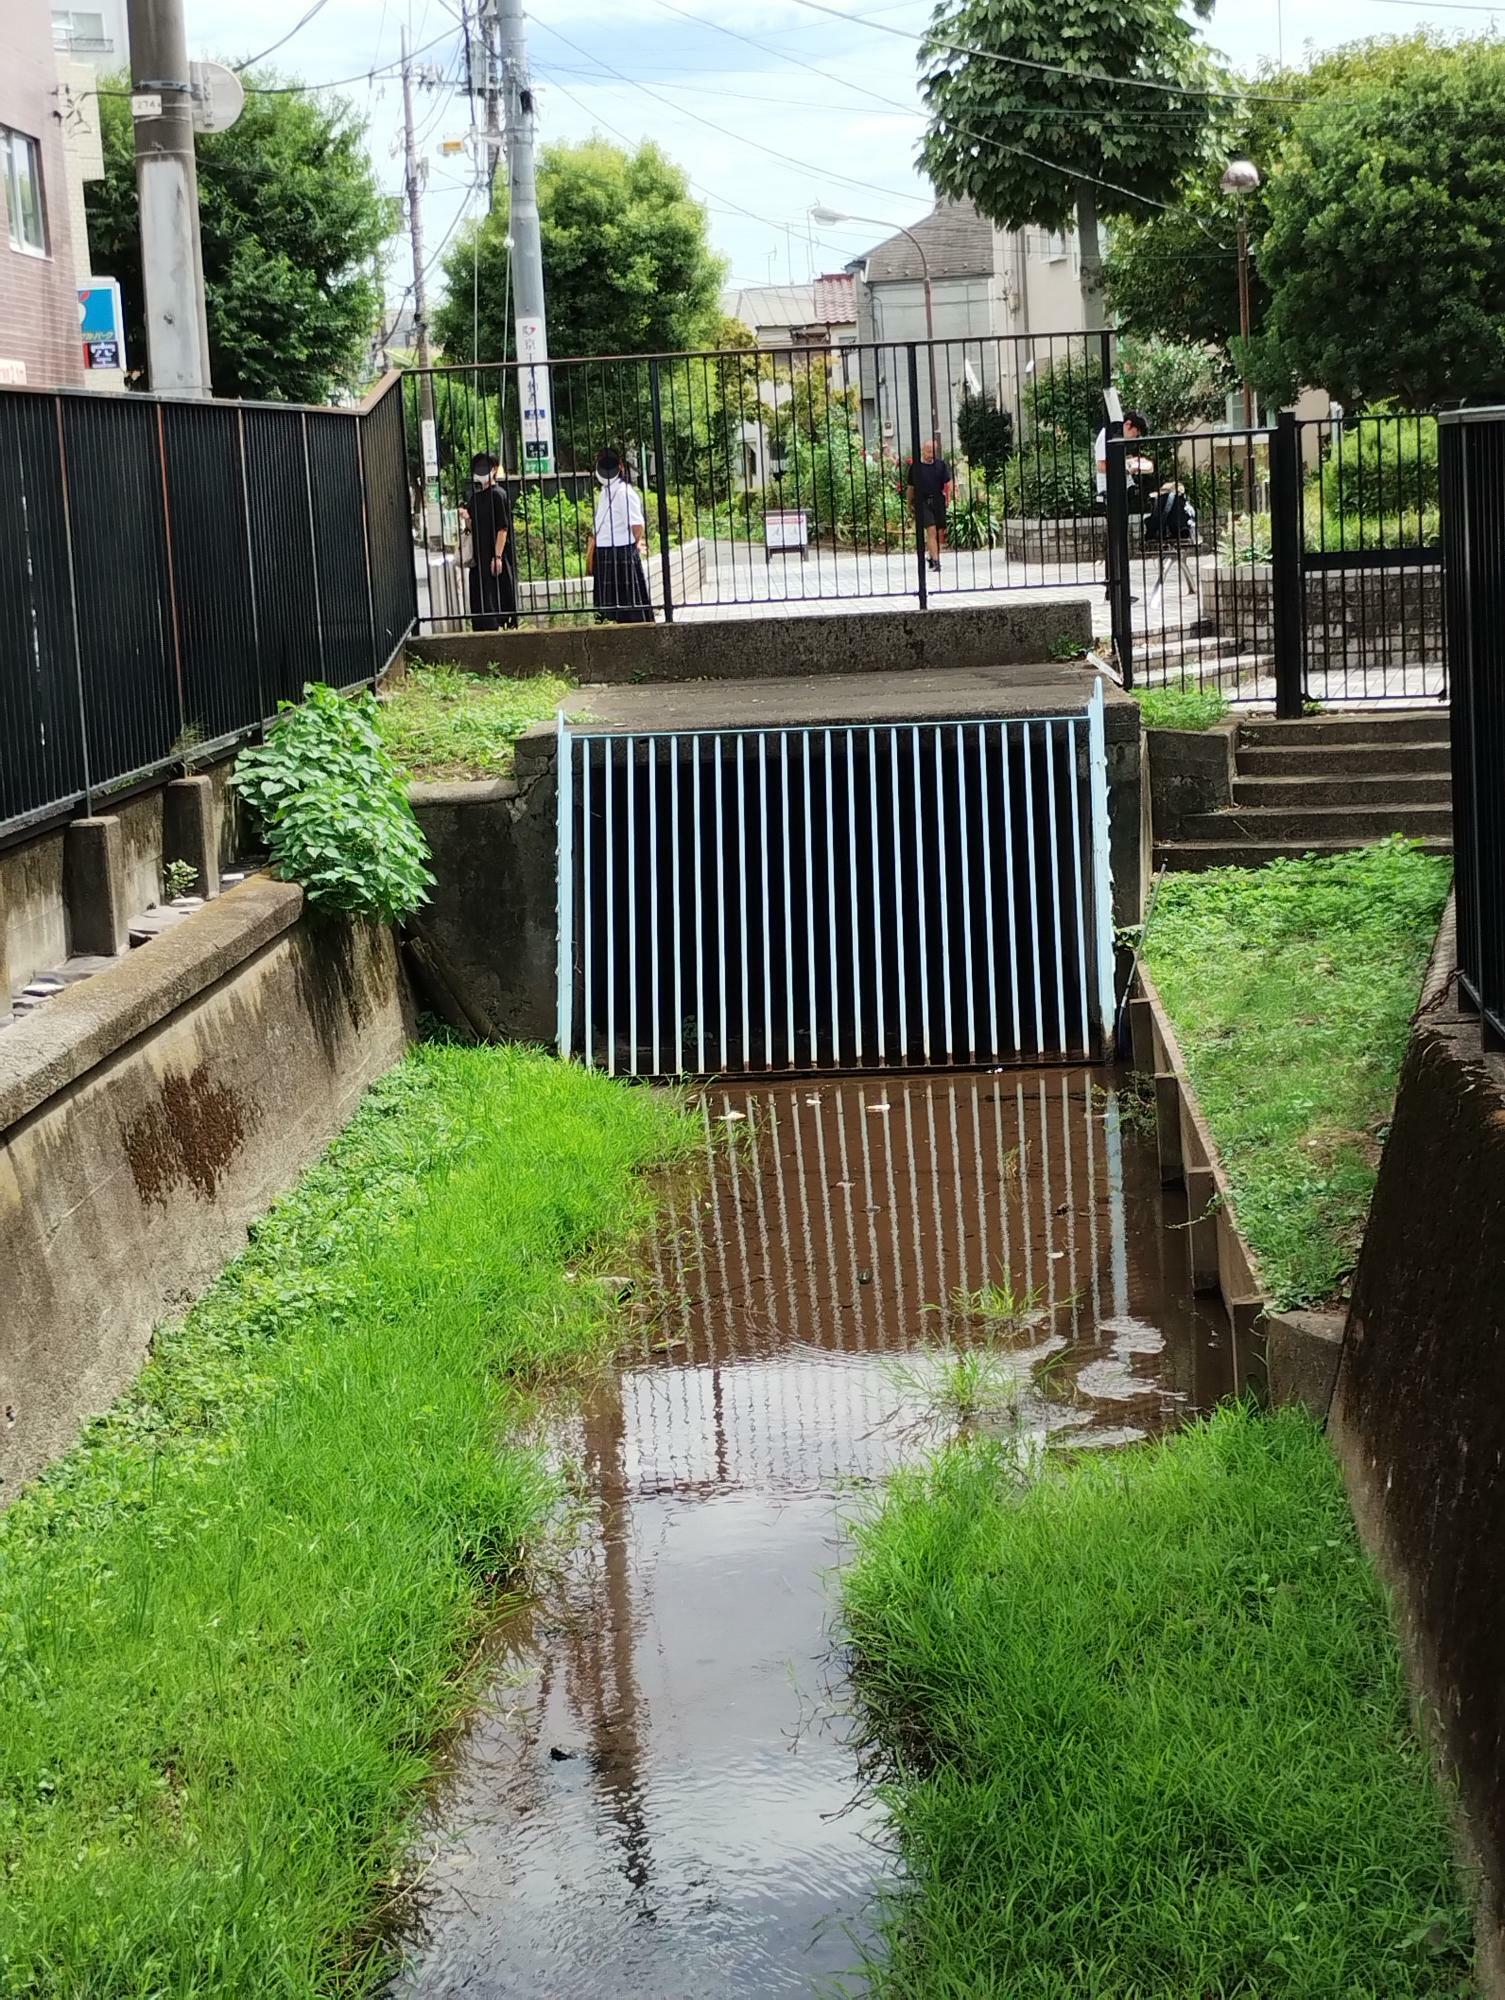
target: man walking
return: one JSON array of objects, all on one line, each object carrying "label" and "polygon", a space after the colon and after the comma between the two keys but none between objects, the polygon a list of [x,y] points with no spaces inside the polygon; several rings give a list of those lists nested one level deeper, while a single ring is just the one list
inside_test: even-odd
[{"label": "man walking", "polygon": [[931,437],[922,444],[920,462],[911,464],[908,480],[912,513],[924,528],[928,567],[939,574],[941,568],[940,555],[943,544],[947,509],[952,483],[952,471],[940,452],[940,440]]},{"label": "man walking", "polygon": [[472,542],[469,588],[472,630],[479,632],[517,627],[516,559],[512,533],[512,511],[506,487],[498,480],[499,460],[492,454],[478,451],[471,460],[472,491],[462,515],[468,522]]}]

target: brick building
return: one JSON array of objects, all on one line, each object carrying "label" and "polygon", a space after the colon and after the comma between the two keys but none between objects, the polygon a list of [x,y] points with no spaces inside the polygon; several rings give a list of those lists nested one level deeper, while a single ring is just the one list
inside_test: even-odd
[{"label": "brick building", "polygon": [[78,272],[88,267],[87,245],[74,243],[61,89],[51,10],[46,0],[5,0],[0,9],[0,381],[33,385],[80,384],[85,379],[77,300]]}]

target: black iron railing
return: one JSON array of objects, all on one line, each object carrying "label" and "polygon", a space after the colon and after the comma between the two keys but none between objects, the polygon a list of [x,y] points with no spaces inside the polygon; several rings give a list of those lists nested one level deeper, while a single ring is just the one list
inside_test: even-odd
[{"label": "black iron railing", "polygon": [[1426,701],[1446,697],[1437,417],[1398,413],[1303,420],[1288,411],[1270,428],[1203,431],[1112,441],[1109,499],[1114,642],[1126,684],[1214,687],[1230,697],[1275,701],[1281,715],[1299,715],[1310,702]]},{"label": "black iron railing", "polygon": [[[591,467],[603,444],[622,452],[645,505],[649,584],[660,615],[815,602],[906,598],[923,606],[972,592],[1087,584],[1102,575],[1104,526],[1096,501],[1093,448],[1115,359],[1112,336],[1082,333],[790,347],[552,361],[545,377],[518,363],[408,371],[407,439],[420,572],[429,582],[421,622],[439,631],[463,625],[468,614],[459,525],[473,452],[497,453],[516,518],[517,611],[553,621],[589,613],[592,589],[583,567],[596,493]],[[910,501],[909,468],[932,436],[953,473],[941,568],[932,569]],[[553,466],[540,469],[531,410],[546,403],[553,432]]]},{"label": "black iron railing", "polygon": [[1443,538],[1447,599],[1447,644],[1452,693],[1453,808],[1459,979],[1465,999],[1480,1012],[1487,1039],[1498,1046],[1505,1038],[1505,408],[1446,414],[1439,422]]},{"label": "black iron railing", "polygon": [[0,835],[65,812],[259,730],[311,678],[347,687],[376,679],[414,626],[416,591],[405,488],[401,389],[393,376],[358,409],[330,410],[68,392],[0,390]]}]

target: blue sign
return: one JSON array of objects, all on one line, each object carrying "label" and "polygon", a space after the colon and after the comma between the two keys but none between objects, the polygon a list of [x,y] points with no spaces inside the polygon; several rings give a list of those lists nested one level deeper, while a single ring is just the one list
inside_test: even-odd
[{"label": "blue sign", "polygon": [[79,320],[86,367],[124,370],[125,352],[123,310],[119,283],[112,279],[92,279],[89,285],[78,289]]}]

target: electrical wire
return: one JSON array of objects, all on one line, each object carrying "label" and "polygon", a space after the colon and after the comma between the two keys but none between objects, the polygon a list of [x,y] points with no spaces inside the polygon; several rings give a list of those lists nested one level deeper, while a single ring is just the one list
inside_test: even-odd
[{"label": "electrical wire", "polygon": [[238,75],[277,51],[296,36],[327,4],[327,0],[314,0],[312,4],[292,27],[274,43],[254,56],[231,66]]},{"label": "electrical wire", "polygon": [[[1067,77],[1074,82],[1094,82],[1118,88],[1148,89],[1177,96],[1238,103],[1305,104],[1308,98],[1265,93],[1247,89],[1229,91],[1145,78],[1121,77],[1098,71],[1080,70],[1035,59],[1007,56],[981,47],[942,39],[933,29],[917,32],[873,19],[864,24],[877,31],[887,33],[933,49],[994,62],[1002,66]],[[849,25],[853,17],[823,0],[793,0],[796,4]]]}]

